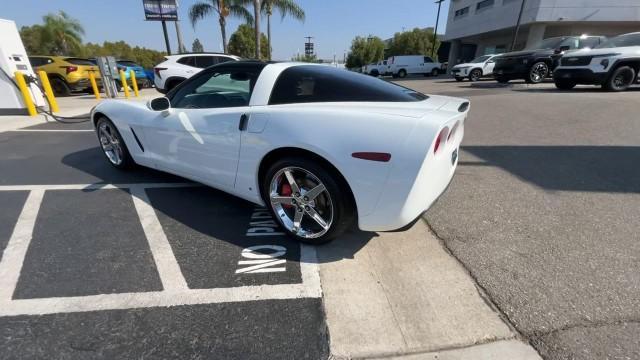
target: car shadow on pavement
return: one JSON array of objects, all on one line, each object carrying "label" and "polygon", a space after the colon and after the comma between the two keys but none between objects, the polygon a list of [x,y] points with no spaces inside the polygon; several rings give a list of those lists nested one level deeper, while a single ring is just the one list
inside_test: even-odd
[{"label": "car shadow on pavement", "polygon": [[[254,237],[250,239],[245,236],[251,219],[251,215],[257,205],[228,194],[222,191],[202,185],[202,187],[162,188],[148,190],[151,206],[155,208],[160,217],[166,217],[184,231],[209,237],[242,247],[251,246],[251,242],[262,241],[264,237]],[[97,182],[105,184],[191,182],[190,180],[151,169],[139,166],[127,171],[119,170],[109,165],[98,147],[69,154],[61,160],[65,164],[101,180]],[[374,237],[379,236],[375,233],[360,231],[355,224],[342,235],[331,243],[320,246],[322,256],[317,260],[321,263],[337,261],[347,258],[351,258]],[[288,252],[283,258],[296,262],[300,261],[299,252]],[[281,235],[281,241],[287,243],[293,240]],[[209,214],[203,217],[204,213]]]},{"label": "car shadow on pavement", "polygon": [[460,161],[459,166],[497,166],[524,180],[547,190],[619,193],[640,193],[640,147],[634,146],[466,146],[462,149],[484,161]]},{"label": "car shadow on pavement", "polygon": [[[524,92],[550,93],[610,93],[600,87],[594,86],[579,86],[569,90],[561,90],[554,87],[552,88],[536,88],[532,87],[513,89],[513,91]],[[631,92],[635,92],[640,91],[640,87],[631,87],[625,91]]]}]

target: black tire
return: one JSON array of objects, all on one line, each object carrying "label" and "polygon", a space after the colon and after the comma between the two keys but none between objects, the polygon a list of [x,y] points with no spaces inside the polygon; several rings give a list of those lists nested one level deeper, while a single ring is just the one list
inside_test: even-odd
[{"label": "black tire", "polygon": [[[116,168],[122,170],[133,168],[136,164],[130,154],[126,144],[115,126],[109,119],[103,116],[99,118],[96,124],[96,132],[102,150],[109,163]],[[111,140],[111,146],[117,144],[113,141],[116,141],[121,150],[120,155],[121,162],[116,161],[107,154],[105,140],[103,136],[108,140]],[[107,128],[110,136],[101,133],[103,127]]]},{"label": "black tire", "polygon": [[372,70],[370,74],[371,76],[378,77],[379,75],[379,74],[378,70]]},{"label": "black tire", "polygon": [[[355,208],[351,195],[348,191],[348,186],[342,178],[332,169],[319,162],[302,157],[286,157],[278,160],[271,164],[261,180],[261,191],[264,200],[272,214],[282,228],[288,235],[301,242],[317,245],[329,242],[341,234],[350,227],[355,216]],[[323,184],[326,191],[312,200],[315,205],[308,204],[325,220],[329,208],[332,214],[332,220],[324,233],[316,237],[305,237],[289,229],[284,222],[291,222],[291,216],[295,216],[295,212],[301,209],[304,195],[305,187],[312,187],[316,185],[305,185],[314,177],[299,177],[306,172],[311,173]],[[291,173],[300,189],[297,205],[281,205],[282,209],[277,209],[278,203],[272,205],[270,194],[272,187],[280,188],[281,184],[288,185],[283,183],[284,169],[293,169]],[[317,228],[319,223],[314,221],[305,209],[300,228],[305,231],[305,227]],[[278,196],[287,196],[283,192]],[[290,185],[289,192],[294,190]]]},{"label": "black tire", "polygon": [[532,84],[536,84],[540,83],[544,81],[544,79],[548,77],[550,73],[548,64],[543,61],[538,61],[531,66],[527,75],[526,82]]},{"label": "black tire", "polygon": [[185,80],[181,80],[175,79],[171,81],[166,85],[166,92],[168,92],[170,91],[184,81]]},{"label": "black tire", "polygon": [[403,78],[405,78],[407,75],[407,73],[405,69],[400,69],[398,72],[398,77]]},{"label": "black tire", "polygon": [[465,78],[455,77],[455,80],[458,82],[462,82],[464,79]]},{"label": "black tire", "polygon": [[498,75],[497,76],[496,74],[495,79],[498,83],[505,84],[509,83],[510,79],[504,76]]},{"label": "black tire", "polygon": [[481,79],[482,75],[482,70],[480,69],[473,69],[470,73],[468,77],[470,81],[475,82],[479,81]]},{"label": "black tire", "polygon": [[431,72],[431,76],[436,77],[439,75],[439,70],[436,68],[434,68]]},{"label": "black tire", "polygon": [[554,82],[556,87],[561,90],[570,90],[574,88],[577,84],[576,82],[572,80],[562,79],[555,79]]},{"label": "black tire", "polygon": [[60,97],[65,97],[70,95],[71,91],[69,87],[65,81],[57,77],[53,77],[50,79],[50,83],[55,96]]},{"label": "black tire", "polygon": [[627,66],[620,66],[613,71],[603,86],[605,90],[610,91],[618,92],[626,90],[636,81],[636,74],[635,70],[631,67]]}]

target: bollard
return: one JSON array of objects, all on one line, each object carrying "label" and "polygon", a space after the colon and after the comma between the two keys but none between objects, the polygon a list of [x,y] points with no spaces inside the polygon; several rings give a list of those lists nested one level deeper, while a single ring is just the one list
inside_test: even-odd
[{"label": "bollard", "polygon": [[50,107],[51,112],[55,113],[60,111],[56,100],[46,72],[41,70],[38,73],[41,83],[44,89],[45,95],[47,97]]},{"label": "bollard", "polygon": [[100,93],[96,82],[95,75],[95,71],[91,70],[90,72],[89,70],[89,77],[92,88],[93,91],[96,99],[99,100],[101,99]]},{"label": "bollard", "polygon": [[31,94],[26,82],[24,76],[19,70],[14,73],[16,82],[22,94],[27,109],[30,116],[36,116],[37,112],[31,96]]},{"label": "bollard", "polygon": [[125,72],[122,70],[120,70],[120,75],[121,81],[123,88],[125,96],[128,99],[130,96],[127,82]]},{"label": "bollard", "polygon": [[139,97],[139,91],[137,83],[137,79],[136,79],[134,69],[130,70],[130,79],[132,83],[132,86],[134,91],[135,97]]}]

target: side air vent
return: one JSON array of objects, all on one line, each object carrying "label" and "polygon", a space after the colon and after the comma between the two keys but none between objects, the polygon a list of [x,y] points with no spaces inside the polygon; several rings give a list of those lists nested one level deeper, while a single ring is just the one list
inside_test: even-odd
[{"label": "side air vent", "polygon": [[130,129],[136,141],[142,152],[146,151],[144,149],[144,148],[136,134],[134,130],[130,126]]},{"label": "side air vent", "polygon": [[467,111],[467,110],[469,107],[469,102],[465,102],[461,104],[458,109],[459,112],[463,112]]}]

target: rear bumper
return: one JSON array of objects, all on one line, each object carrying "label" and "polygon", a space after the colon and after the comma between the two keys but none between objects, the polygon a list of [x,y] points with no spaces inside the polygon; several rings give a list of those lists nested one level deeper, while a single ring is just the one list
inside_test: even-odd
[{"label": "rear bumper", "polygon": [[592,85],[600,85],[604,84],[607,78],[607,72],[602,72],[598,73],[594,72],[590,69],[586,68],[578,69],[580,68],[559,68],[554,71],[553,76],[555,80],[561,80],[572,81],[578,84]]},{"label": "rear bumper", "polygon": [[[434,154],[433,148],[434,144],[430,144],[425,157],[414,176],[409,176],[405,164],[395,164],[385,185],[382,193],[374,211],[364,216],[359,216],[359,228],[366,231],[395,231],[400,230],[413,223],[436,202],[439,197],[445,192],[453,178],[458,162],[458,153],[460,144],[464,135],[464,123],[467,113],[461,113],[446,121],[444,125],[450,129],[458,122],[458,126],[454,135]],[[414,147],[415,143],[410,139],[407,143],[410,147]],[[440,132],[440,126],[436,133]]]}]

